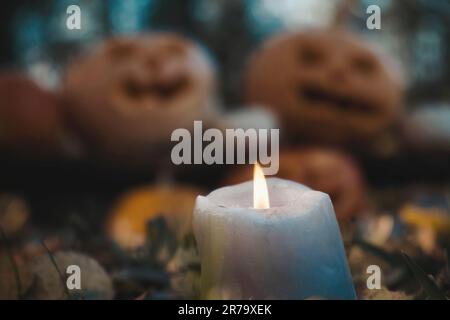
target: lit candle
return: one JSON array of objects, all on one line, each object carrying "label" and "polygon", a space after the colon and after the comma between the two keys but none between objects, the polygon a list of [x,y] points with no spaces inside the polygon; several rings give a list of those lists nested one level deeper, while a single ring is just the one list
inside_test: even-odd
[{"label": "lit candle", "polygon": [[310,297],[317,297],[329,299],[355,299],[355,293],[334,211],[329,196],[297,183],[276,178],[267,178],[267,184],[261,169],[256,164],[254,181],[218,189],[206,196],[198,196],[194,212],[194,230],[201,258],[201,283],[203,299],[304,299]]}]

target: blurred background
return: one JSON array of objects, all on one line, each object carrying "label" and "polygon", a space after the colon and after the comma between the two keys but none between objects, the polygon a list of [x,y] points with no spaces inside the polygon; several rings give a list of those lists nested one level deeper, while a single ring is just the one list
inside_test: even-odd
[{"label": "blurred background", "polygon": [[[450,225],[450,2],[442,0],[186,0],[30,1],[5,1],[0,12],[0,27],[3,34],[0,51],[0,222],[2,226],[2,255],[13,250],[17,265],[32,266],[31,261],[52,252],[77,251],[92,257],[106,268],[99,271],[109,285],[91,288],[81,296],[96,298],[152,298],[194,297],[198,264],[192,249],[192,233],[185,217],[190,215],[195,195],[208,193],[218,187],[251,179],[249,168],[242,166],[171,166],[164,157],[172,145],[166,131],[192,123],[188,115],[210,120],[210,127],[256,126],[280,127],[282,135],[279,177],[298,181],[330,194],[338,216],[359,297],[365,299],[379,298],[359,287],[365,280],[365,265],[380,263],[387,274],[381,298],[416,299],[447,295],[450,288],[448,257]],[[309,34],[311,30],[331,34],[330,38],[317,37],[317,44],[329,53],[336,49],[343,58],[361,51],[363,68],[377,68],[389,74],[386,81],[365,78],[367,88],[382,88],[368,98],[359,97],[365,90],[340,89],[327,82],[325,92],[313,92],[307,99],[333,101],[336,92],[346,92],[341,105],[357,104],[346,100],[363,100],[381,110],[380,123],[367,138],[358,139],[372,123],[370,113],[361,115],[354,109],[318,120],[308,114],[292,115],[285,108],[284,91],[270,82],[257,82],[262,78],[258,71],[278,64],[262,46],[277,34]],[[129,62],[117,64],[106,56],[108,48],[91,51],[103,42],[136,55],[150,55],[140,39],[132,49],[108,41],[112,38],[134,39],[135,34],[169,32],[190,40],[188,44],[175,39],[176,50],[198,50],[180,60],[180,77],[187,77],[192,92],[171,101],[171,109],[180,106],[179,115],[143,112],[141,121],[114,115],[108,104],[122,104],[127,108],[135,102],[110,102],[110,79],[125,77],[121,72],[135,67]],[[61,290],[17,283],[17,276],[0,260],[4,279],[0,294],[7,298],[67,298]],[[82,30],[69,30],[66,26],[68,5],[81,7]],[[381,30],[369,30],[366,25],[370,4],[381,7]],[[434,277],[434,292],[424,291],[419,274],[423,270]],[[348,122],[357,129],[349,134],[332,123]],[[309,117],[318,123],[310,129],[299,129]],[[304,64],[313,65],[318,58],[309,52]],[[340,37],[337,30],[344,30],[357,44]],[[415,261],[406,263],[399,252],[407,252]],[[261,52],[268,53],[254,64],[249,62]],[[377,54],[365,60],[365,52],[373,48]],[[277,74],[276,78],[288,87],[290,81]],[[327,140],[324,135],[344,137],[338,141]],[[148,47],[166,46],[149,39]],[[159,52],[163,67],[169,54]],[[142,145],[150,145],[154,152],[142,152]],[[36,274],[34,267],[24,267],[26,274]],[[257,96],[262,90],[273,93],[271,97]],[[152,84],[159,90],[168,90],[165,84]],[[192,106],[185,102],[191,98],[198,102]],[[280,69],[290,69],[281,59]],[[203,110],[203,105],[213,111],[214,116]],[[194,62],[207,69],[203,74]],[[152,127],[143,133],[138,126]],[[88,111],[102,105],[98,113]],[[303,111],[308,101],[297,106]],[[308,78],[301,84],[309,89]],[[170,253],[161,259],[161,251]],[[95,84],[104,81],[106,88]]]},{"label": "blurred background", "polygon": [[[312,27],[324,27],[342,24],[376,43],[399,63],[406,75],[410,104],[434,101],[444,101],[449,98],[448,34],[449,4],[445,1],[388,1],[306,1],[285,0],[279,1],[214,1],[196,0],[182,1],[172,0],[168,1],[146,0],[112,1],[26,1],[7,3],[2,11],[1,24],[4,35],[0,59],[2,66],[7,67],[15,66],[20,67],[37,76],[48,86],[56,86],[62,69],[69,60],[81,50],[111,36],[131,34],[138,32],[161,30],[176,31],[193,38],[207,48],[218,64],[221,83],[221,96],[228,105],[232,106],[240,103],[240,81],[245,59],[260,42],[274,33],[285,30],[301,30]],[[82,8],[83,26],[81,31],[75,32],[66,28],[66,8],[71,4],[77,4]],[[382,9],[382,29],[375,31],[366,28],[367,6],[377,4]]]}]

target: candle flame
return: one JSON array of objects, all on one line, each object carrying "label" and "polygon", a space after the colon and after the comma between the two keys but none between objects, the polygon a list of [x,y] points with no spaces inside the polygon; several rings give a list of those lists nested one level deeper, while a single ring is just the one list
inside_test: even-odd
[{"label": "candle flame", "polygon": [[253,192],[253,201],[255,209],[266,209],[270,208],[268,190],[264,173],[262,169],[257,162],[256,164],[255,162],[254,169]]}]

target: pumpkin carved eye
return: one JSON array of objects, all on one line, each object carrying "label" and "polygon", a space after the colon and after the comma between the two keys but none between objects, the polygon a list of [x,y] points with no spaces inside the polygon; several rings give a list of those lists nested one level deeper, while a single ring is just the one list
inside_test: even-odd
[{"label": "pumpkin carved eye", "polygon": [[168,42],[163,49],[164,49],[164,52],[172,56],[180,56],[184,54],[185,52],[185,46],[184,46],[179,43],[172,42]]},{"label": "pumpkin carved eye", "polygon": [[357,56],[359,57],[355,57],[352,61],[352,65],[354,69],[358,72],[362,74],[367,75],[374,73],[377,67],[375,62],[371,57],[365,56]]},{"label": "pumpkin carved eye", "polygon": [[114,59],[123,59],[129,57],[134,51],[135,53],[136,48],[135,44],[129,41],[119,39],[115,40],[111,40],[111,43],[108,44],[106,48],[106,52]]},{"label": "pumpkin carved eye", "polygon": [[317,65],[321,63],[325,57],[323,52],[318,48],[317,48],[310,46],[305,46],[300,49],[299,56],[299,61],[304,64],[306,65],[313,66]]}]

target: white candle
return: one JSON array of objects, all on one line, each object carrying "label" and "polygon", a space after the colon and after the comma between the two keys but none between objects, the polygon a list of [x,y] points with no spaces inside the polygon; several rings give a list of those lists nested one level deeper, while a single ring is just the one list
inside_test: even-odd
[{"label": "white candle", "polygon": [[[311,297],[318,297],[330,299],[355,299],[355,294],[342,241],[332,204],[327,194],[312,190],[298,183],[271,177],[267,181],[270,204],[263,201],[262,209],[253,208],[262,202],[253,197],[253,181],[215,190],[206,197],[198,196],[194,212],[194,230],[201,257],[201,284],[203,298],[216,299],[300,299]],[[255,182],[255,191],[260,188]]]}]

